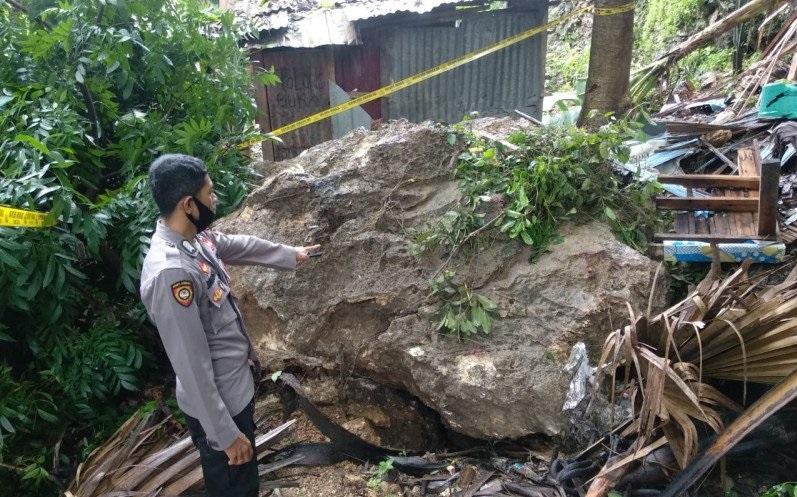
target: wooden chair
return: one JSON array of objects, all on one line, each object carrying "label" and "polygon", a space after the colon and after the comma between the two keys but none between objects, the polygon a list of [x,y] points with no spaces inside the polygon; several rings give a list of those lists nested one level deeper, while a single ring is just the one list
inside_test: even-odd
[{"label": "wooden chair", "polygon": [[[656,197],[655,202],[658,209],[680,211],[675,216],[674,233],[656,233],[655,238],[660,241],[667,240],[700,241],[710,243],[738,242],[748,240],[778,240],[777,207],[780,169],[777,163],[762,164],[758,146],[738,150],[738,175],[700,174],[672,175],[662,175],[657,178],[660,183],[681,185],[687,188],[687,197]],[[710,196],[692,196],[696,188],[710,190]],[[694,215],[696,211],[710,211],[714,214],[708,218]]]}]

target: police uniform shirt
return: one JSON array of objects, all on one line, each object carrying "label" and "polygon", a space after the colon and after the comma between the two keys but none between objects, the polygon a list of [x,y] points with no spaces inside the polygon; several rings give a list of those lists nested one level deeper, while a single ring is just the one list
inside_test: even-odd
[{"label": "police uniform shirt", "polygon": [[213,449],[223,450],[230,446],[240,433],[232,418],[243,410],[254,395],[254,383],[250,368],[250,359],[257,362],[245,329],[240,312],[230,293],[229,277],[224,265],[261,265],[277,269],[296,269],[296,248],[245,235],[228,235],[206,230],[190,242],[159,220],[143,265],[141,280],[141,297],[150,318],[156,326],[176,375],[176,394],[178,406],[187,414],[199,420]]}]

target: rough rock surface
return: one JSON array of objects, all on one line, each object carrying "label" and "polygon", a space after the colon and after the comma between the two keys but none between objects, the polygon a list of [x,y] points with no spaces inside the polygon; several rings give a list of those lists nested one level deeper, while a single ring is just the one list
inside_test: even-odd
[{"label": "rough rock surface", "polygon": [[295,159],[282,162],[237,212],[221,221],[215,228],[230,233],[248,233],[291,244],[322,243],[324,254],[291,274],[256,267],[234,268],[233,278],[252,339],[266,365],[275,368],[293,364],[368,377],[377,382],[408,391],[440,413],[443,422],[456,431],[478,438],[512,438],[534,433],[559,434],[567,424],[561,410],[569,379],[562,369],[573,343],[585,341],[593,362],[612,320],[616,326],[626,314],[625,300],[642,310],[657,264],[617,241],[606,227],[596,223],[563,229],[564,241],[529,265],[529,249],[513,243],[495,243],[471,255],[458,255],[452,265],[473,287],[499,304],[500,315],[490,336],[463,341],[435,334],[431,317],[436,305],[423,303],[429,291],[429,278],[444,260],[437,253],[418,259],[410,254],[411,230],[449,209],[459,193],[450,173],[457,148],[448,144],[447,129],[427,123],[418,125],[399,121],[387,124],[377,131],[356,131],[343,138],[314,147]]}]

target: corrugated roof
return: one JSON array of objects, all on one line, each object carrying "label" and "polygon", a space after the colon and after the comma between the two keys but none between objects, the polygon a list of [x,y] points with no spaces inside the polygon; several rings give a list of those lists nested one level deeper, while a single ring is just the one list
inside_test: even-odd
[{"label": "corrugated roof", "polygon": [[248,21],[259,31],[280,31],[269,35],[263,47],[313,47],[325,45],[346,45],[358,43],[354,23],[360,21],[402,12],[423,14],[446,4],[472,3],[472,0],[271,0],[264,4],[263,0],[230,0],[227,7],[235,12],[239,17]]}]

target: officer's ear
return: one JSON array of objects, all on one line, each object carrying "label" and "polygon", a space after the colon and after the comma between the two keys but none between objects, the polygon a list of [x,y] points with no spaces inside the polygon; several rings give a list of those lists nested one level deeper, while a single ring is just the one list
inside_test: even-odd
[{"label": "officer's ear", "polygon": [[193,200],[192,196],[186,196],[181,199],[178,203],[177,207],[183,211],[186,215],[190,215],[194,208],[192,204]]}]

